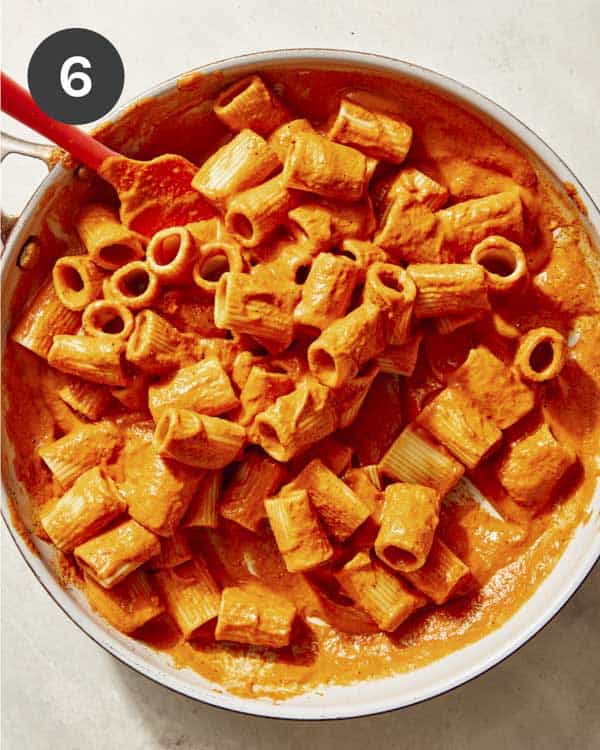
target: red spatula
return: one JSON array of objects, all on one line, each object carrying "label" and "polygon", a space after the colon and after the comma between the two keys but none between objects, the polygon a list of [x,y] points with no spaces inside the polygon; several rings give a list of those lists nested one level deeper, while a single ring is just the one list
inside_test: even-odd
[{"label": "red spatula", "polygon": [[172,154],[165,154],[148,161],[141,161],[125,157],[109,148],[78,128],[52,119],[41,110],[27,91],[3,72],[1,78],[1,110],[39,133],[70,153],[76,159],[95,171],[115,188],[120,200],[120,216],[123,223],[148,237],[163,227],[182,225],[214,216],[213,208],[191,186],[191,181],[198,168],[183,157]]}]

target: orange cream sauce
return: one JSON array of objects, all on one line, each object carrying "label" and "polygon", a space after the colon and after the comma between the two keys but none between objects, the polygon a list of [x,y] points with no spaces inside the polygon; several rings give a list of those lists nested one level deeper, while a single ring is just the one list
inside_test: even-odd
[{"label": "orange cream sauce", "polygon": [[[470,498],[455,492],[443,507],[439,534],[470,567],[477,585],[467,595],[444,606],[423,608],[392,634],[379,633],[337,601],[321,597],[303,575],[287,573],[269,532],[254,535],[227,521],[217,530],[196,531],[191,544],[209,558],[221,586],[258,577],[293,601],[301,613],[291,647],[279,650],[206,642],[184,643],[166,617],[152,622],[136,634],[140,639],[170,655],[177,666],[191,668],[238,695],[282,699],[324,684],[341,684],[394,674],[419,667],[479,639],[511,618],[553,568],[578,524],[589,520],[589,505],[598,477],[596,458],[600,444],[600,318],[598,300],[599,257],[581,221],[577,203],[549,184],[538,168],[505,134],[433,91],[408,83],[359,73],[284,69],[263,75],[298,115],[323,123],[335,109],[341,91],[360,89],[379,106],[400,113],[416,133],[406,166],[417,167],[448,187],[452,203],[505,190],[517,184],[522,187],[531,230],[524,246],[533,283],[525,296],[509,295],[505,304],[494,306],[502,321],[473,323],[447,336],[430,336],[424,343],[414,376],[399,380],[381,375],[368,398],[369,409],[379,417],[345,431],[365,464],[377,460],[403,425],[417,414],[429,396],[442,388],[447,375],[464,361],[470,348],[482,343],[506,362],[513,357],[516,341],[505,332],[519,333],[546,324],[578,339],[558,380],[542,388],[539,407],[510,432],[510,440],[535,429],[545,417],[558,437],[573,447],[580,460],[556,490],[551,502],[535,516],[507,497],[495,478],[495,457],[484,461],[470,477],[505,519],[491,516]],[[98,134],[99,139],[133,157],[148,159],[166,152],[176,152],[198,164],[227,138],[227,132],[212,114],[208,98],[225,83],[222,76],[189,75],[179,81],[177,92],[158,101],[145,100]],[[59,492],[36,450],[41,444],[66,432],[78,418],[51,395],[61,374],[52,372],[45,362],[16,345],[8,343],[4,368],[8,432],[17,450],[15,472],[31,497],[33,531],[40,533],[35,509]],[[116,195],[95,177],[74,182],[54,203],[39,237],[45,250],[44,261],[33,271],[23,273],[12,308],[16,317],[24,302],[48,272],[55,258],[76,247],[72,224],[73,208],[92,198],[116,202]],[[132,416],[114,415],[125,431],[150,429],[142,424],[132,426]],[[372,529],[360,531],[367,541]]]}]

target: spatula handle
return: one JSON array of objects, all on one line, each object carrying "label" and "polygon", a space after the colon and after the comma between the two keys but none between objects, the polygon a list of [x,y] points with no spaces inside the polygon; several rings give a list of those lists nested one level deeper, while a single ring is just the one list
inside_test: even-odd
[{"label": "spatula handle", "polygon": [[1,107],[4,112],[53,142],[70,153],[76,159],[96,171],[106,158],[119,155],[83,131],[71,125],[59,122],[46,115],[39,107],[28,92],[2,71],[1,76]]}]

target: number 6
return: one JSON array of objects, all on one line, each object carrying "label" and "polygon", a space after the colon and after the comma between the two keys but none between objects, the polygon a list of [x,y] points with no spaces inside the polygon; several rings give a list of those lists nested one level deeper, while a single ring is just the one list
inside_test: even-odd
[{"label": "number 6", "polygon": [[[91,64],[88,59],[82,56],[71,56],[65,60],[60,71],[60,82],[61,86],[67,95],[78,98],[86,96],[92,90],[92,81],[89,75],[81,71],[70,72],[73,65],[79,65],[87,69],[91,68]],[[73,88],[73,81],[81,81],[81,88]]]}]

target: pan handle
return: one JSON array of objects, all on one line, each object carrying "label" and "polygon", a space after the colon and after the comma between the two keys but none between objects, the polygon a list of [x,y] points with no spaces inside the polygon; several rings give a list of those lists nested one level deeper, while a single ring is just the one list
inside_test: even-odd
[{"label": "pan handle", "polygon": [[[5,157],[11,154],[18,154],[29,157],[38,159],[44,162],[49,170],[56,159],[57,148],[51,145],[36,143],[18,138],[2,132],[0,143],[0,161],[4,161]],[[2,209],[1,214],[1,237],[2,245],[4,246],[12,229],[17,221],[19,217],[5,213]]]}]

